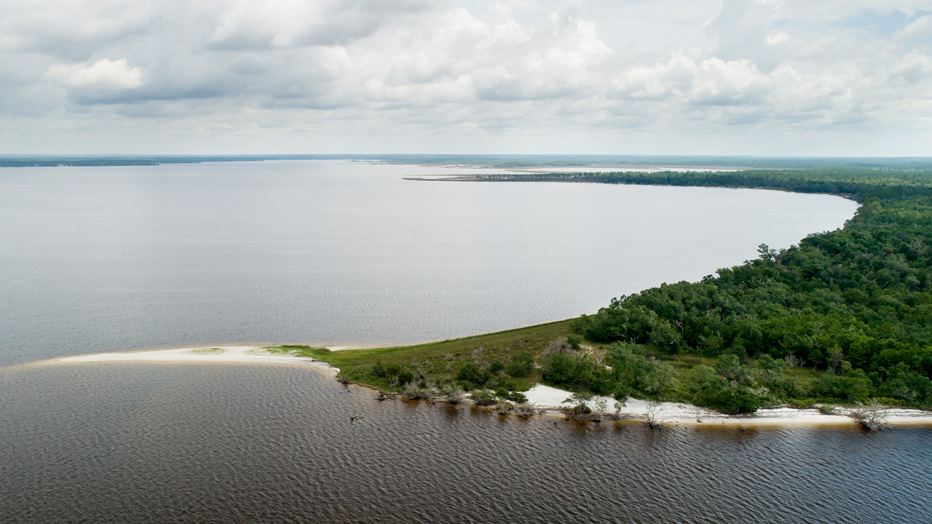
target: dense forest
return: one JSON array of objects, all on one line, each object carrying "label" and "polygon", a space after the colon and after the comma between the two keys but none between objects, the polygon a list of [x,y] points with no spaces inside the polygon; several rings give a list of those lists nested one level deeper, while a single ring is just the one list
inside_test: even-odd
[{"label": "dense forest", "polygon": [[[788,249],[774,250],[762,244],[759,258],[736,267],[721,269],[699,282],[667,284],[629,296],[618,297],[596,314],[578,318],[573,327],[588,340],[612,344],[605,360],[612,370],[568,359],[545,366],[544,380],[583,389],[653,398],[681,399],[732,412],[751,412],[761,406],[790,402],[806,404],[817,401],[847,403],[880,396],[888,403],[924,407],[932,405],[932,187],[932,174],[925,172],[824,170],[815,172],[683,173],[568,175],[608,183],[631,183],[631,179],[681,185],[752,186],[850,195],[863,203],[856,215],[840,230],[812,235]],[[678,376],[663,360],[673,356],[698,356],[709,362]]]}]

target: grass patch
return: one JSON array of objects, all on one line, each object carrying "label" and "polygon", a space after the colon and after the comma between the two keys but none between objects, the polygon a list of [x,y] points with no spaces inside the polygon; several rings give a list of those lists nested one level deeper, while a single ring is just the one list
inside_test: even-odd
[{"label": "grass patch", "polygon": [[226,350],[222,348],[218,348],[214,347],[215,348],[202,348],[190,350],[187,353],[203,355],[216,354],[220,354],[226,351]]},{"label": "grass patch", "polygon": [[[398,389],[390,387],[389,378],[373,376],[372,369],[378,361],[387,369],[396,366],[402,370],[421,371],[437,384],[452,382],[460,369],[468,363],[473,363],[485,368],[490,368],[497,362],[506,365],[519,355],[531,355],[537,358],[550,341],[558,337],[571,335],[571,319],[539,325],[475,336],[417,345],[382,348],[332,351],[325,348],[314,348],[307,346],[282,346],[270,349],[286,351],[298,356],[310,357],[338,367],[342,376],[353,381],[387,390]],[[540,381],[540,373],[533,369],[529,376],[512,378],[519,389],[528,387],[533,383]]]}]

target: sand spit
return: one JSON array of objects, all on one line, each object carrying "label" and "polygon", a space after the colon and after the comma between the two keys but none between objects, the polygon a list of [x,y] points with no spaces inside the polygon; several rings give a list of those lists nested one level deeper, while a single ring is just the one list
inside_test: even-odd
[{"label": "sand spit", "polygon": [[[798,409],[786,407],[758,410],[755,414],[743,415],[727,415],[711,410],[687,404],[665,402],[657,404],[656,418],[669,425],[710,426],[717,425],[748,426],[786,426],[805,425],[810,426],[833,425],[843,425],[850,426],[855,424],[851,409],[836,407],[831,414],[823,414],[817,409]],[[538,384],[525,393],[530,403],[541,409],[552,411],[572,407],[573,403],[564,401],[572,396],[571,392]],[[889,426],[923,425],[932,427],[932,412],[913,409],[890,408],[886,412],[886,421]],[[646,401],[628,398],[625,405],[618,412],[622,419],[642,420],[646,418],[648,407],[652,404]],[[615,399],[611,397],[595,397],[587,403],[589,407],[595,409],[600,399],[604,401],[608,412],[615,413]]]},{"label": "sand spit", "polygon": [[43,362],[48,365],[104,362],[108,362],[199,363],[227,362],[252,363],[264,363],[311,364],[332,369],[329,365],[310,358],[297,356],[290,353],[253,346],[211,346],[209,347],[200,347],[90,354],[56,358]]},{"label": "sand spit", "polygon": [[[89,354],[56,358],[32,364],[51,365],[111,362],[144,363],[237,363],[309,365],[336,375],[339,369],[312,358],[298,356],[292,353],[256,346],[209,346],[184,348]],[[725,415],[712,410],[687,404],[665,402],[657,404],[656,418],[667,425],[706,426],[724,425],[753,427],[758,426],[849,426],[855,424],[849,408],[837,407],[829,414],[822,413],[817,409],[798,409],[786,407],[759,410],[750,415]],[[573,407],[573,402],[565,402],[572,396],[571,392],[538,384],[525,393],[529,403],[551,415],[562,415],[561,409]],[[886,411],[887,426],[906,426],[911,425],[932,426],[932,411],[892,408]],[[645,420],[648,409],[653,403],[629,397],[618,413],[622,420]],[[602,400],[607,413],[615,413],[615,398],[609,397],[593,397],[587,404],[594,410]]]}]

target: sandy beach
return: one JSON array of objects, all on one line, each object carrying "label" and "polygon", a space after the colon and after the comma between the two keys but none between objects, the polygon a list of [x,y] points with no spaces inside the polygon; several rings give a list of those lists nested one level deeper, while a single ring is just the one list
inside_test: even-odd
[{"label": "sandy beach", "polygon": [[309,364],[322,368],[333,370],[334,374],[339,371],[327,364],[311,358],[301,357],[277,350],[270,350],[257,346],[211,346],[209,347],[175,348],[171,349],[89,354],[56,358],[41,362],[48,365],[105,362],[125,362],[180,363],[252,363],[273,364],[277,363],[298,364]]},{"label": "sandy beach", "polygon": [[[854,410],[842,407],[836,407],[831,414],[823,414],[817,409],[798,409],[787,407],[760,409],[755,414],[737,415],[727,415],[708,409],[687,404],[663,402],[658,404],[657,419],[668,425],[689,425],[776,426],[807,425],[807,426],[842,425],[850,426],[856,424],[850,414]],[[538,384],[525,393],[529,402],[537,407],[553,413],[559,413],[559,409],[573,407],[573,402],[564,402],[572,396],[571,392]],[[890,408],[886,412],[886,422],[888,426],[927,425],[932,426],[932,412],[913,409]],[[623,419],[645,419],[650,402],[629,398],[618,413]],[[609,412],[615,412],[615,398],[610,397],[595,397],[586,403],[594,409],[600,399],[604,400]]]}]

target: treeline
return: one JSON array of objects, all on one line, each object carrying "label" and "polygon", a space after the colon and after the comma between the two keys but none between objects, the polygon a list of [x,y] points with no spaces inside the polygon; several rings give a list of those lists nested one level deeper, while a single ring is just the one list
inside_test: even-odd
[{"label": "treeline", "polygon": [[873,169],[852,170],[835,167],[815,170],[756,170],[721,172],[707,172],[689,171],[585,173],[525,174],[498,174],[480,175],[476,178],[483,181],[519,182],[549,181],[566,182],[581,182],[613,184],[656,185],[768,189],[804,193],[816,193],[840,195],[862,201],[872,198],[895,199],[924,196],[932,196],[932,169],[907,170]]},{"label": "treeline", "polygon": [[[69,166],[121,166],[213,162],[280,160],[310,160],[314,159],[376,161],[399,164],[448,165],[477,165],[504,169],[517,168],[588,166],[625,166],[634,167],[677,166],[699,168],[719,167],[749,169],[816,170],[838,170],[849,175],[853,172],[872,171],[899,174],[910,172],[932,172],[932,158],[802,158],[770,157],[621,155],[465,155],[407,154],[280,154],[276,155],[22,155],[0,155],[0,167]],[[641,183],[631,180],[622,183]]]}]

